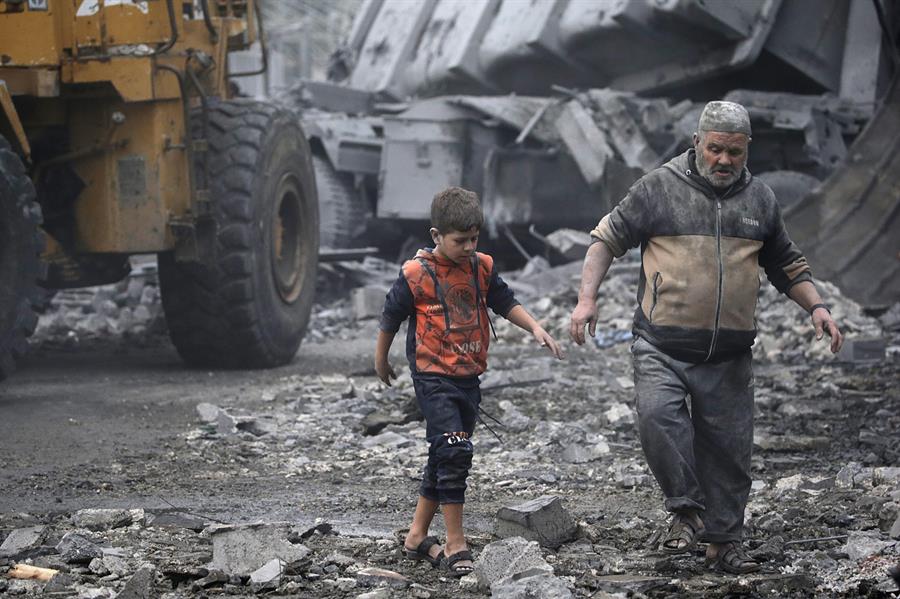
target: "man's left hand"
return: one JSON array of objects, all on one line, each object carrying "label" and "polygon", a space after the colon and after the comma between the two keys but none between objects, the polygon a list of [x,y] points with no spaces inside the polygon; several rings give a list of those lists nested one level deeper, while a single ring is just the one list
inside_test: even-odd
[{"label": "man's left hand", "polygon": [[832,353],[837,353],[843,345],[843,336],[839,329],[837,324],[828,311],[821,307],[814,310],[811,316],[813,325],[815,329],[817,340],[821,340],[826,333],[830,336],[831,340],[830,347]]}]

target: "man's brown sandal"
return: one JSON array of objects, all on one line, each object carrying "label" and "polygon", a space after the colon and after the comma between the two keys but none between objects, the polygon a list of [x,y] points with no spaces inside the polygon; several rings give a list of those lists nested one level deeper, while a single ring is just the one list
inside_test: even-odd
[{"label": "man's brown sandal", "polygon": [[440,543],[436,537],[432,536],[426,536],[418,545],[415,549],[411,549],[403,545],[403,551],[406,558],[415,561],[426,561],[432,565],[432,567],[440,566],[443,550],[435,556],[430,555],[431,548]]},{"label": "man's brown sandal", "polygon": [[466,576],[474,571],[474,565],[463,565],[457,562],[466,561],[474,562],[472,554],[469,550],[463,550],[448,556],[445,556],[444,561],[445,566],[453,576],[458,577]]},{"label": "man's brown sandal", "polygon": [[714,557],[707,556],[705,562],[708,567],[714,567],[731,574],[746,574],[758,571],[761,567],[760,564],[748,555],[739,544],[733,543],[729,543],[724,545],[722,550]]},{"label": "man's brown sandal", "polygon": [[699,540],[705,531],[705,529],[697,516],[691,517],[685,514],[678,513],[674,517],[670,526],[662,542],[662,552],[673,555],[691,552],[696,547]]}]

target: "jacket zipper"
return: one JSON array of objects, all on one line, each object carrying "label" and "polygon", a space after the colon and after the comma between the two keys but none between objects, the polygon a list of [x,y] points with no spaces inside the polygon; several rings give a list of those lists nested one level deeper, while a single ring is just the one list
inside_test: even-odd
[{"label": "jacket zipper", "polygon": [[658,303],[658,288],[661,277],[661,272],[655,272],[653,279],[652,302],[648,320],[652,323],[653,319],[653,314]]},{"label": "jacket zipper", "polygon": [[718,270],[718,280],[717,295],[715,319],[713,333],[708,354],[705,361],[710,360],[714,352],[719,330],[720,322],[722,298],[724,282],[724,268],[722,256],[721,241],[721,200],[716,199],[716,237]]}]

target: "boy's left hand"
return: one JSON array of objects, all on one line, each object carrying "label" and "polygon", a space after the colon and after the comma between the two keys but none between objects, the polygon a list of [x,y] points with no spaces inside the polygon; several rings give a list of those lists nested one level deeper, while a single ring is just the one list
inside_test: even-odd
[{"label": "boy's left hand", "polygon": [[563,359],[563,354],[558,344],[553,337],[542,328],[538,326],[532,332],[534,339],[543,347],[547,347],[557,359]]}]

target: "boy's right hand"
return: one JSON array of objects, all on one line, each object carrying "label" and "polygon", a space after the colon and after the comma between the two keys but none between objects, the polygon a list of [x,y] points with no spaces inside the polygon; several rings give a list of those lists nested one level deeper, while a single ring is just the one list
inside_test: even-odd
[{"label": "boy's right hand", "polygon": [[381,360],[376,359],[375,366],[376,373],[379,379],[388,386],[391,387],[391,379],[397,379],[397,375],[393,368],[390,364],[387,359]]}]

